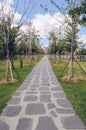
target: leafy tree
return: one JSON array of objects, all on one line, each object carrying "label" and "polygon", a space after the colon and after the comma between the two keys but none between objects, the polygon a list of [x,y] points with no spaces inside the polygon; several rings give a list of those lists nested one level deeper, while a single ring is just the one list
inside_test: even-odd
[{"label": "leafy tree", "polygon": [[79,17],[79,23],[84,26],[86,26],[86,0],[81,0],[81,1],[80,5],[75,8],[72,10],[70,10],[70,13],[76,13]]},{"label": "leafy tree", "polygon": [[81,49],[76,53],[79,55],[86,55],[86,48],[83,48]]},{"label": "leafy tree", "polygon": [[51,51],[50,53],[53,54],[55,54],[55,57],[58,50],[57,41],[57,37],[55,31],[56,30],[52,30],[50,33],[50,34],[49,38],[51,43],[50,47]]},{"label": "leafy tree", "polygon": [[16,38],[19,34],[18,35],[19,27],[15,27],[11,29],[9,33],[9,42],[10,40],[9,45],[9,53],[10,57],[17,53],[16,46],[17,43],[15,41]]},{"label": "leafy tree", "polygon": [[2,24],[0,24],[0,57],[1,59],[5,57],[6,55],[6,51],[4,41],[2,35]]},{"label": "leafy tree", "polygon": [[79,55],[86,55],[86,45],[81,43],[81,41],[79,47],[79,48],[76,53]]}]

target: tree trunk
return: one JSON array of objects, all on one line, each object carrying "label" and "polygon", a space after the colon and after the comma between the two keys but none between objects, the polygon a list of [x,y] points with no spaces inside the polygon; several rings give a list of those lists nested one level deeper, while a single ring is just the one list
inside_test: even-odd
[{"label": "tree trunk", "polygon": [[72,79],[74,75],[73,72],[73,68],[74,56],[74,44],[75,38],[74,40],[75,32],[75,27],[74,23],[75,25],[74,21],[74,17],[72,15],[72,35],[71,48],[71,72],[70,76]]},{"label": "tree trunk", "polygon": [[13,83],[13,77],[11,64],[9,54],[9,47],[7,42],[6,44],[7,55],[6,68],[6,80],[9,81],[9,78],[10,76]]}]

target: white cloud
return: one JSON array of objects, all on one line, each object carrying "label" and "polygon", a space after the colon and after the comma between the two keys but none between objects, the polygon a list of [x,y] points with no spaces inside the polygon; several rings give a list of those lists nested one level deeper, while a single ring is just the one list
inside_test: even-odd
[{"label": "white cloud", "polygon": [[41,14],[37,14],[35,17],[35,19],[33,19],[33,25],[37,31],[39,31],[41,37],[45,37],[48,36],[49,31],[50,31],[55,27],[60,28],[58,27],[62,26],[65,20],[65,16],[60,13],[57,13],[52,16],[51,15],[47,13],[48,14],[43,15]]},{"label": "white cloud", "polygon": [[79,37],[78,41],[83,42],[85,45],[86,43],[86,34],[81,34],[83,35],[79,35]]},{"label": "white cloud", "polygon": [[20,20],[22,16],[20,13],[17,12],[14,14],[13,23],[18,23]]},{"label": "white cloud", "polygon": [[3,19],[4,16],[4,19],[7,19],[9,15],[11,19],[12,17],[11,21],[12,19],[12,26],[10,27],[17,26],[22,16],[20,13],[14,11],[14,9],[12,5],[13,5],[13,0],[2,0],[4,1],[0,2],[0,19]]},{"label": "white cloud", "polygon": [[0,2],[0,8],[1,12],[0,10],[0,16],[3,17],[7,17],[7,16],[12,14],[13,10],[12,6],[6,1],[2,1],[4,2]]},{"label": "white cloud", "polygon": [[8,4],[11,4],[9,5],[13,4],[13,0],[6,0]]},{"label": "white cloud", "polygon": [[47,35],[48,34],[48,30],[51,29],[50,25],[51,27],[49,20],[51,20],[51,18],[49,14],[43,15],[39,14],[37,15],[36,15],[35,19],[33,21],[33,25],[35,28],[35,29],[39,31],[41,37],[42,36],[43,37]]},{"label": "white cloud", "polygon": [[[59,13],[57,13],[52,16],[49,14],[48,13],[44,15],[40,14],[37,14],[33,20],[33,24],[36,30],[38,30],[40,35],[42,38],[48,36],[49,31],[57,27],[56,31],[57,30],[58,32],[58,30],[61,26],[61,36],[65,35],[64,34],[64,30],[66,33],[69,27],[71,29],[68,25],[66,20],[72,21],[71,20],[71,19],[67,14],[66,17],[62,14],[58,12]],[[85,45],[86,43],[86,34],[81,34],[83,35],[79,35],[78,41],[82,41]],[[81,29],[81,27],[82,26],[78,25],[78,28]]]},{"label": "white cloud", "polygon": [[22,32],[26,33],[27,29],[27,25],[22,25],[20,29]]}]

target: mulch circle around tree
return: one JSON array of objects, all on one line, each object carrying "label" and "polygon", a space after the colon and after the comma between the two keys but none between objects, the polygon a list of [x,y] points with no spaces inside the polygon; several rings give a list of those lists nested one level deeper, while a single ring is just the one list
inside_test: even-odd
[{"label": "mulch circle around tree", "polygon": [[0,79],[0,84],[3,84],[14,83],[18,81],[17,79],[13,79],[13,81],[11,78],[7,80],[6,78],[2,78],[4,79]]},{"label": "mulch circle around tree", "polygon": [[69,77],[68,79],[68,76],[64,76],[61,78],[63,81],[70,82],[75,82],[76,83],[80,81],[86,81],[86,77],[74,75],[73,77]]}]

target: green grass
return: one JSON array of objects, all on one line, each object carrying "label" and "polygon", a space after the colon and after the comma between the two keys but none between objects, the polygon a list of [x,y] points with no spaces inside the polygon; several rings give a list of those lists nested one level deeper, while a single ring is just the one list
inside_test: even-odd
[{"label": "green grass", "polygon": [[[69,99],[72,104],[73,108],[74,108],[77,115],[79,115],[79,116],[85,125],[86,127],[86,81],[80,81],[76,83],[70,82],[68,82],[61,80],[61,73],[66,63],[65,61],[57,62],[57,66],[55,66],[55,61],[52,59],[51,61],[50,59],[54,72],[56,75],[64,90],[66,94],[68,99]],[[74,64],[74,74],[79,75],[86,77],[86,74],[85,74],[81,71],[79,67],[76,67],[78,66]],[[68,70],[68,66],[64,73],[64,75],[67,75]],[[86,62],[82,62],[84,63],[79,63],[82,65],[86,66]]]},{"label": "green grass", "polygon": [[[15,91],[20,85],[23,81],[25,78],[30,72],[34,66],[38,61],[36,60],[33,61],[32,65],[28,66],[30,65],[26,65],[22,68],[19,67],[19,59],[15,59],[14,62],[16,68],[20,76],[20,77],[19,79],[14,70],[13,71],[14,78],[18,79],[18,82],[17,82],[13,84],[9,83],[10,84],[0,84],[0,112],[2,112],[2,110],[6,105],[8,101],[11,97],[12,95]],[[4,78],[5,76],[5,64],[4,67],[0,66],[2,69],[0,69],[0,78]]]}]

